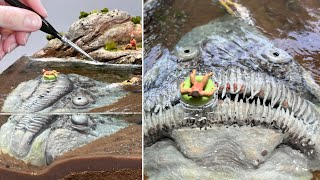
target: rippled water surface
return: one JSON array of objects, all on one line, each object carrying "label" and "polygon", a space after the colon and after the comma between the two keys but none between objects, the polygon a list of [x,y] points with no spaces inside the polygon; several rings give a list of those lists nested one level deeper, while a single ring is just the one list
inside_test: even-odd
[{"label": "rippled water surface", "polygon": [[[279,0],[275,1],[269,0],[238,0],[237,2],[244,6],[250,11],[250,15],[254,22],[256,27],[259,29],[279,47],[285,50],[289,53],[307,69],[311,71],[316,81],[320,84],[320,54],[320,0]],[[215,19],[228,14],[225,9],[221,7],[217,1],[205,0],[168,0],[165,5],[159,8],[155,13],[150,24],[146,18],[145,32],[147,37],[146,44],[146,52],[150,48],[160,43],[164,46],[170,49],[178,42],[180,38],[195,27],[206,24]]]}]

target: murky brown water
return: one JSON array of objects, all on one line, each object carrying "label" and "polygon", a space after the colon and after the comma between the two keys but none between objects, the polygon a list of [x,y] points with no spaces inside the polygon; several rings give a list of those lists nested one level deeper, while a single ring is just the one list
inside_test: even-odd
[{"label": "murky brown water", "polygon": [[[238,0],[237,2],[248,8],[254,21],[256,26],[279,47],[285,50],[293,56],[300,63],[307,69],[311,71],[316,81],[320,84],[320,51],[320,0],[279,0],[275,1],[269,0]],[[178,42],[180,38],[195,27],[206,24],[211,21],[227,14],[227,11],[222,8],[216,0],[187,0],[171,0],[164,6],[159,8],[155,13],[153,20],[150,24],[150,27],[145,26],[146,37],[150,39],[146,41],[146,51],[155,45],[160,43],[164,46],[170,49]]]},{"label": "murky brown water", "polygon": [[264,32],[269,37],[270,37],[277,46],[287,51],[307,69],[311,71],[319,84],[320,82],[320,10],[320,0],[279,0],[275,1],[269,0],[258,1],[252,0],[243,0],[239,2],[249,9],[253,18],[256,22],[256,26]]}]

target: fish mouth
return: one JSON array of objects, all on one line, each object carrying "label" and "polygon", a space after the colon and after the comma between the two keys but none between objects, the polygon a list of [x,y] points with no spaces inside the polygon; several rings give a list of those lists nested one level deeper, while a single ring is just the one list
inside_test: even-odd
[{"label": "fish mouth", "polygon": [[[199,128],[204,130],[208,130],[212,127],[217,126],[222,126],[227,128],[232,126],[239,127],[254,127],[258,126],[263,128],[272,129],[288,136],[282,143],[287,144],[291,147],[299,150],[309,157],[313,157],[319,149],[317,144],[319,133],[319,113],[312,102],[303,98],[296,92],[289,87],[287,83],[263,73],[245,71],[238,68],[232,68],[215,74],[213,79],[218,85],[218,91],[215,97],[217,103],[213,103],[205,108],[201,107],[194,107],[195,111],[187,110],[180,100],[180,96],[176,96],[166,103],[158,104],[144,113],[145,132],[144,137],[146,146],[150,146],[156,142],[164,138],[168,138],[172,139],[171,134],[176,129],[183,129]],[[147,92],[145,101],[149,99]]]}]

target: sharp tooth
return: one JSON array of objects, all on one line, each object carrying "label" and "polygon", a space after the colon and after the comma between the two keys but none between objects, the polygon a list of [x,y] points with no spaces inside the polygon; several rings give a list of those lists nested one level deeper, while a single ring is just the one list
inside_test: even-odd
[{"label": "sharp tooth", "polygon": [[268,80],[266,80],[266,85],[264,91],[263,104],[266,104],[266,101],[269,95],[270,91],[270,84]]},{"label": "sharp tooth", "polygon": [[260,77],[260,75],[258,72],[257,74],[255,82],[255,86],[256,84],[255,89],[256,87],[254,94],[253,92],[252,97],[256,96],[261,90],[261,81],[262,81]]},{"label": "sharp tooth", "polygon": [[291,107],[292,111],[294,110],[297,99],[297,97],[296,93],[292,91],[292,94],[293,98]]},{"label": "sharp tooth", "polygon": [[307,127],[301,120],[300,122],[298,134],[298,137],[299,139],[304,136],[307,132]]},{"label": "sharp tooth", "polygon": [[265,122],[269,124],[269,123],[273,122],[271,121],[274,116],[274,112],[276,112],[272,110],[270,106],[268,106],[267,109],[268,113],[266,114],[268,114],[265,120]]},{"label": "sharp tooth", "polygon": [[243,105],[244,107],[243,99],[240,99],[240,100],[238,108],[238,114],[239,112],[238,116],[239,115],[238,119],[237,119],[239,124],[243,125],[242,121],[244,120],[244,110]]},{"label": "sharp tooth", "polygon": [[243,98],[244,97],[245,99],[247,92],[247,84],[242,85],[244,86]]},{"label": "sharp tooth", "polygon": [[280,109],[280,105],[276,110],[274,114],[274,116],[273,120],[277,121],[275,122],[280,122],[281,120],[281,118],[283,115],[284,114],[282,110],[284,109]]},{"label": "sharp tooth", "polygon": [[262,122],[263,122],[267,121],[265,119],[267,118],[268,114],[268,107],[263,104],[263,106],[262,104],[263,109],[261,117]]},{"label": "sharp tooth", "polygon": [[220,110],[222,111],[220,111],[222,116],[223,122],[228,123],[228,117],[227,112],[229,109],[229,108],[226,101],[224,101],[222,105]]},{"label": "sharp tooth", "polygon": [[257,103],[256,109],[257,107],[256,115],[256,119],[257,123],[261,123],[261,119],[263,111],[263,107],[258,104]]},{"label": "sharp tooth", "polygon": [[234,79],[234,75],[233,70],[230,70],[230,76],[229,80],[230,84],[230,91],[228,91],[232,94],[234,94],[234,83],[235,83]]},{"label": "sharp tooth", "polygon": [[249,82],[247,78],[247,72],[244,71],[244,75],[243,78],[244,76],[244,81],[243,86],[244,84],[244,90],[243,94],[244,96],[243,97],[245,98],[247,94],[248,86],[248,82]]},{"label": "sharp tooth", "polygon": [[161,107],[161,105],[157,105],[154,110],[154,113],[158,113]]},{"label": "sharp tooth", "polygon": [[298,95],[297,98],[297,100],[295,105],[294,106],[293,111],[295,115],[299,109],[301,106],[302,97],[301,99]]},{"label": "sharp tooth", "polygon": [[238,67],[237,71],[236,76],[237,81],[236,79],[237,87],[237,89],[235,93],[239,93],[241,89],[242,83],[241,76],[242,78],[241,74],[242,74],[240,69]]},{"label": "sharp tooth", "polygon": [[284,117],[287,122],[289,130],[290,129],[293,127],[294,123],[295,122],[290,119],[290,114],[289,110],[286,110],[285,112],[285,116]]},{"label": "sharp tooth", "polygon": [[[234,104],[235,111],[234,109],[234,117],[236,121],[237,122],[238,122],[240,118],[239,117],[240,111],[239,110],[239,106],[240,104],[238,102],[238,98],[237,101],[234,102],[235,106]],[[238,97],[238,94],[237,95]]]},{"label": "sharp tooth", "polygon": [[245,116],[246,118],[244,119],[249,119],[249,115],[250,103],[248,102],[244,103],[246,104],[245,112]]},{"label": "sharp tooth", "polygon": [[239,98],[239,94],[236,94],[235,98],[235,102],[238,102]]},{"label": "sharp tooth", "polygon": [[291,107],[292,107],[291,100],[292,102],[292,97],[291,90],[289,89],[287,89],[287,94],[286,92],[287,96],[286,99],[288,104],[288,108]]},{"label": "sharp tooth", "polygon": [[229,107],[228,115],[230,119],[230,123],[231,123],[234,121],[233,114],[234,116],[234,111],[233,113],[234,109],[233,105],[230,103],[230,99],[228,99],[228,103]]},{"label": "sharp tooth", "polygon": [[271,79],[271,95],[272,93],[271,98],[271,105],[274,101],[276,96],[277,90],[277,88],[275,80],[272,78]]},{"label": "sharp tooth", "polygon": [[282,84],[282,94],[281,98],[279,102],[279,106],[282,106],[283,104],[283,103],[287,97],[288,95],[288,89],[284,86],[286,85]]},{"label": "sharp tooth", "polygon": [[275,97],[271,104],[271,107],[274,107],[278,102],[282,94],[282,85],[281,87],[280,82],[277,82],[277,87],[276,85],[277,92]]},{"label": "sharp tooth", "polygon": [[298,109],[301,111],[297,112],[296,116],[299,117],[306,111],[307,105],[307,101],[306,100],[302,100],[302,103],[300,108]]},{"label": "sharp tooth", "polygon": [[257,105],[257,101],[256,99],[253,103],[252,108],[252,112],[251,110],[252,114],[252,117],[254,121],[256,118],[256,113],[257,115],[256,111],[257,113],[257,108],[256,103]]},{"label": "sharp tooth", "polygon": [[222,93],[222,98],[224,98],[226,94],[227,85],[227,81],[224,85],[224,87]]},{"label": "sharp tooth", "polygon": [[251,87],[250,85],[251,90],[251,94],[250,99],[253,99],[254,95],[254,84],[255,82],[254,75],[252,72],[251,77],[250,82],[249,80]]},{"label": "sharp tooth", "polygon": [[302,120],[306,123],[308,123],[311,117],[312,113],[312,111],[309,105],[307,105],[306,110],[306,111],[302,116]]},{"label": "sharp tooth", "polygon": [[[299,120],[295,119],[295,118],[293,114],[294,113],[290,113],[288,120],[290,123],[290,127],[288,132],[293,135],[296,134],[297,126],[299,123],[297,121]],[[296,137],[291,137],[294,138]]]}]

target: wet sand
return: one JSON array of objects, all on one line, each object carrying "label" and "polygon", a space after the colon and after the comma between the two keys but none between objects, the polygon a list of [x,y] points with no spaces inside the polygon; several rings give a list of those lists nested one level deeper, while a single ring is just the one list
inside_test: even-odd
[{"label": "wet sand", "polygon": [[51,165],[39,167],[24,163],[25,162],[16,159],[6,154],[0,154],[0,177],[7,179],[6,177],[22,177],[26,178],[31,177],[36,179],[46,177],[58,177],[53,174],[58,173],[61,178],[70,174],[74,177],[78,174],[80,176],[83,171],[89,171],[87,175],[92,176],[96,173],[90,171],[99,171],[101,172],[96,172],[98,177],[102,174],[111,174],[116,173],[120,170],[121,171],[127,168],[134,169],[127,172],[130,173],[134,173],[135,177],[141,175],[141,165],[142,161],[141,157],[142,149],[141,151],[142,144],[141,135],[142,131],[141,125],[132,125],[126,128],[125,128],[110,136],[104,137],[99,139],[79,148],[69,152],[60,157],[51,164]]},{"label": "wet sand", "polygon": [[140,170],[125,169],[121,169],[121,170],[99,171],[88,172],[74,173],[73,173],[59,180],[89,180],[87,179],[94,180],[117,180],[121,179],[132,180],[140,180],[142,177],[142,171]]}]

